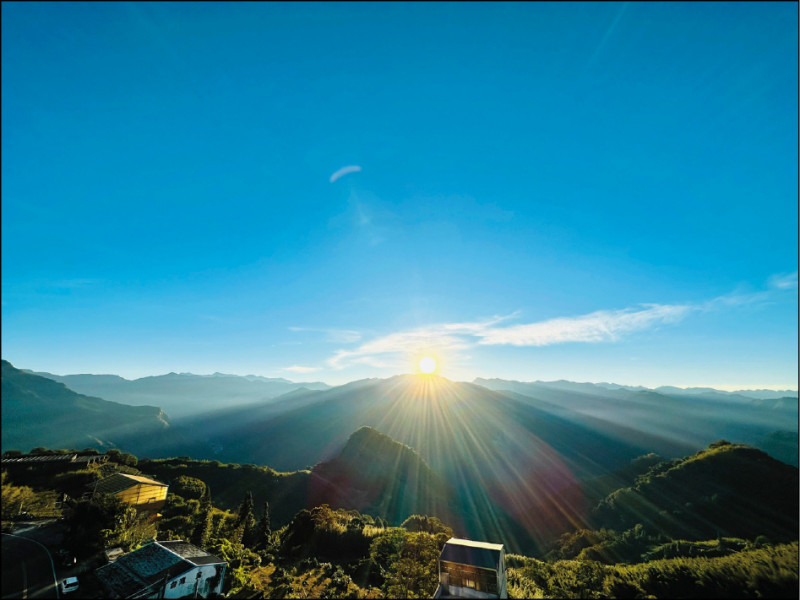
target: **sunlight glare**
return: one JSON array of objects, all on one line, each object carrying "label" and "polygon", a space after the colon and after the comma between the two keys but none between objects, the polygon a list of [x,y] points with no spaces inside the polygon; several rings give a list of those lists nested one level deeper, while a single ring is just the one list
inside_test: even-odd
[{"label": "sunlight glare", "polygon": [[431,374],[435,371],[437,366],[435,361],[432,357],[428,356],[422,358],[419,362],[419,369],[422,373],[427,374]]}]

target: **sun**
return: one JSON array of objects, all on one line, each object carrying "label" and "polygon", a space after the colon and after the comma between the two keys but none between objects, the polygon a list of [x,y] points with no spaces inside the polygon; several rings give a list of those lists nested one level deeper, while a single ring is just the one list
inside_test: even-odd
[{"label": "sun", "polygon": [[431,374],[436,371],[437,365],[435,359],[429,356],[425,356],[419,360],[419,369],[421,373],[427,374]]}]

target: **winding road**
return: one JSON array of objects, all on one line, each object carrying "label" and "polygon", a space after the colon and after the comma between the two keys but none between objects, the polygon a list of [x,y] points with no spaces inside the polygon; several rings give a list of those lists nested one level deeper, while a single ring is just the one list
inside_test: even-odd
[{"label": "winding road", "polygon": [[33,540],[16,535],[3,533],[2,538],[2,599],[19,598],[59,598],[54,565],[51,555],[44,546]]}]

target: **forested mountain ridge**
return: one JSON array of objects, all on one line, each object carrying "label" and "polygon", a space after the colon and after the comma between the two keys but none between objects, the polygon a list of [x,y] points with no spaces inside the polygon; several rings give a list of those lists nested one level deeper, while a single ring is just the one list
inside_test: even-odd
[{"label": "forested mountain ridge", "polygon": [[699,540],[722,536],[752,538],[763,535],[773,540],[789,541],[797,538],[798,522],[798,469],[776,460],[759,450],[745,445],[720,441],[690,457],[659,463],[637,478],[632,486],[620,489],[610,494],[593,509],[591,519],[597,528],[627,530],[638,523],[653,532],[672,538]]},{"label": "forested mountain ridge", "polygon": [[419,456],[414,450],[369,427],[362,427],[353,433],[335,458],[315,465],[311,471],[278,472],[268,467],[249,464],[225,464],[218,461],[197,460],[186,457],[163,459],[140,459],[139,469],[167,483],[182,477],[200,479],[210,487],[219,506],[229,510],[235,509],[245,492],[252,492],[255,504],[270,503],[274,523],[284,526],[298,510],[327,504],[339,508],[351,509],[398,524],[415,513],[453,517],[451,509],[452,490]]},{"label": "forested mountain ridge", "polygon": [[36,446],[65,447],[95,447],[102,448],[149,445],[170,427],[168,417],[158,406],[132,406],[76,393],[61,383],[16,369],[10,362],[2,360],[2,415],[3,421],[2,449],[29,449]]},{"label": "forested mountain ridge", "polygon": [[452,505],[454,492],[439,475],[434,472],[415,450],[370,427],[360,428],[352,434],[339,454],[331,460],[319,463],[312,469],[309,487],[309,507],[324,504],[347,509],[352,509],[381,518],[390,523],[400,523],[415,513],[436,516],[448,522],[453,522]]}]

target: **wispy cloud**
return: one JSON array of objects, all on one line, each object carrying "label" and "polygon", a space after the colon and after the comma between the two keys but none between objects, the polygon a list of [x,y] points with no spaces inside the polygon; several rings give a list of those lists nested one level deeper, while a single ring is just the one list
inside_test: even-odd
[{"label": "wispy cloud", "polygon": [[767,301],[779,290],[797,288],[797,272],[772,276],[767,284],[769,289],[753,292],[733,292],[704,302],[675,304],[644,304],[617,310],[602,310],[582,315],[553,318],[530,323],[508,325],[507,321],[517,318],[518,313],[470,322],[439,323],[392,333],[371,340],[351,349],[339,349],[327,361],[327,365],[338,370],[357,363],[386,366],[386,361],[427,351],[452,354],[478,346],[499,345],[537,347],[565,343],[585,343],[616,342],[631,334],[678,323],[692,313],[701,313],[733,306],[752,305]]},{"label": "wispy cloud", "polygon": [[294,366],[285,367],[281,370],[290,372],[301,373],[307,373],[314,372],[320,369],[316,367],[303,366],[297,365],[292,365]]},{"label": "wispy cloud", "polygon": [[629,308],[613,311],[599,311],[580,316],[558,318],[527,324],[488,329],[477,334],[481,337],[479,344],[486,345],[542,346],[568,342],[590,342],[615,341],[625,334],[650,328],[660,324],[676,323],[696,308],[689,305],[665,305],[651,304],[636,308]]},{"label": "wispy cloud", "polygon": [[351,173],[359,172],[363,169],[357,165],[349,165],[342,168],[333,173],[330,177],[330,183],[333,183],[340,178]]},{"label": "wispy cloud", "polygon": [[796,289],[798,288],[798,271],[786,274],[776,274],[770,277],[768,283],[771,289],[787,290]]},{"label": "wispy cloud", "polygon": [[600,311],[585,315],[552,319],[533,323],[505,326],[500,324],[515,317],[518,313],[472,322],[439,323],[383,336],[367,342],[352,350],[338,350],[328,361],[329,367],[340,368],[356,362],[366,362],[365,358],[403,354],[407,355],[427,350],[442,352],[460,351],[479,345],[542,346],[567,342],[586,342],[615,341],[623,334],[652,327],[661,323],[673,323],[684,317],[693,307],[686,305],[651,305],[615,311]]}]

